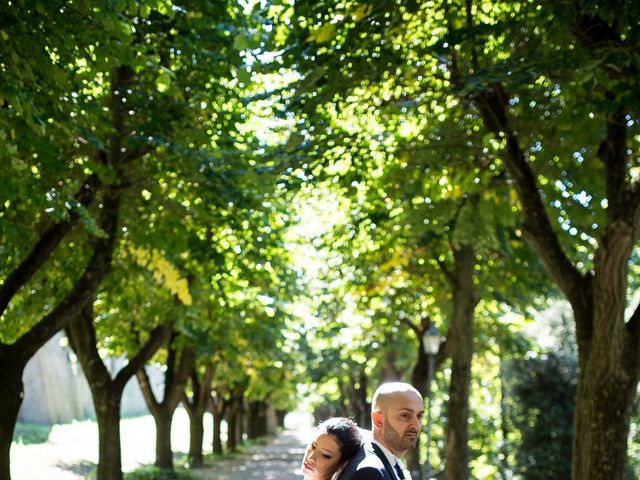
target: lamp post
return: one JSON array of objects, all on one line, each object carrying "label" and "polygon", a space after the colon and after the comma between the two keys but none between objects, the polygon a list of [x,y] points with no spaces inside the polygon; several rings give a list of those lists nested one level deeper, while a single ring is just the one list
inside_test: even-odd
[{"label": "lamp post", "polygon": [[431,476],[431,467],[429,457],[431,438],[432,417],[431,413],[432,407],[432,395],[431,386],[434,374],[434,358],[440,348],[441,338],[440,333],[433,323],[423,335],[423,347],[426,354],[428,362],[427,391],[428,404],[427,417],[427,439],[426,450],[425,473],[425,480],[430,480]]}]

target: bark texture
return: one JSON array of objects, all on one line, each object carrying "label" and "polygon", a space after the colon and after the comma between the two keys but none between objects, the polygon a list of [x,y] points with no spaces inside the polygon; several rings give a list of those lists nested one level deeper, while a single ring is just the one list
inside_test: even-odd
[{"label": "bark texture", "polygon": [[0,411],[2,411],[2,415],[0,415],[0,480],[10,480],[10,450],[18,414],[23,397],[23,388],[22,375],[25,365],[24,363],[20,362],[12,356],[5,358],[4,352],[0,352],[0,363],[3,367],[0,370]]},{"label": "bark texture", "polygon": [[471,384],[471,370],[473,353],[474,325],[473,318],[477,301],[474,295],[473,281],[474,277],[475,253],[472,247],[468,245],[454,248],[454,259],[455,263],[452,281],[453,295],[453,310],[451,319],[450,338],[451,376],[447,414],[445,463],[444,480],[464,480],[469,479],[468,446],[469,399]]},{"label": "bark texture", "polygon": [[206,366],[202,375],[199,374],[197,367],[194,362],[190,377],[192,394],[191,397],[185,393],[183,403],[189,416],[190,425],[189,463],[193,468],[198,468],[204,466],[203,449],[204,425],[204,415],[208,407],[211,396],[211,381],[215,370],[214,365],[210,364]]},{"label": "bark texture", "polygon": [[97,338],[93,322],[93,307],[92,303],[84,308],[81,313],[68,324],[66,331],[72,348],[76,354],[89,384],[96,412],[99,431],[99,459],[97,471],[97,480],[122,480],[120,425],[120,407],[123,389],[133,376],[156,351],[169,335],[170,327],[168,323],[150,332],[148,340],[120,371],[112,379],[111,375],[99,354],[97,346]]},{"label": "bark texture", "polygon": [[177,344],[179,335],[174,330],[169,340],[167,365],[162,399],[158,400],[151,387],[146,371],[142,368],[136,373],[143,395],[156,424],[156,460],[155,465],[164,469],[173,469],[173,453],[171,443],[171,426],[174,413],[180,401],[184,396],[185,387],[193,364],[195,355],[193,349],[187,346],[181,346]]}]

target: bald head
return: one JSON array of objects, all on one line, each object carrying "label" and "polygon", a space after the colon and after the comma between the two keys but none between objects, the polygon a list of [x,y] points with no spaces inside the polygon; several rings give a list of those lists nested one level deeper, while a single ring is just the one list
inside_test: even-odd
[{"label": "bald head", "polygon": [[418,390],[408,383],[400,382],[388,382],[390,383],[385,383],[379,386],[374,393],[372,400],[372,411],[386,411],[389,404],[393,399],[395,397],[399,395],[406,396],[417,396],[422,401],[422,396]]},{"label": "bald head", "polygon": [[419,433],[422,427],[422,417],[424,413],[424,405],[422,395],[412,385],[402,382],[392,382],[383,384],[375,391],[372,401],[372,414],[371,412],[373,436],[378,443],[383,445],[396,456],[402,457],[406,451],[416,446]]}]

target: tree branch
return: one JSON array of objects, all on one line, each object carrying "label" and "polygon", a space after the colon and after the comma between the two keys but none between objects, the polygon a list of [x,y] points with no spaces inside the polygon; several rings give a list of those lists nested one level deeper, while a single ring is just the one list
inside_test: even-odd
[{"label": "tree branch", "polygon": [[569,260],[561,247],[557,234],[554,230],[540,195],[535,176],[527,160],[511,127],[507,112],[507,97],[501,85],[495,83],[491,88],[480,93],[476,100],[486,125],[493,133],[506,139],[506,147],[502,156],[518,196],[524,216],[523,236],[541,259],[547,271],[567,297],[572,303],[581,301],[581,288],[583,281],[582,275]]},{"label": "tree branch", "polygon": [[165,385],[165,401],[172,406],[178,404],[184,393],[187,381],[189,377],[189,372],[195,358],[195,352],[193,348],[189,346],[184,346],[178,351],[179,359],[176,366],[175,361],[174,363],[172,379],[170,384]]},{"label": "tree branch", "polygon": [[451,271],[450,271],[445,262],[440,260],[441,259],[436,259],[436,261],[439,267],[445,276],[447,280],[450,284],[451,286],[455,285],[455,277]]},{"label": "tree branch", "polygon": [[92,301],[85,305],[77,315],[69,321],[66,327],[66,333],[69,339],[70,345],[79,359],[86,377],[91,385],[97,381],[103,384],[111,382],[111,376],[108,370],[104,364],[98,352],[96,344],[97,342],[95,328],[93,321],[93,297]]},{"label": "tree branch", "polygon": [[172,324],[169,320],[164,323],[150,332],[149,337],[145,343],[129,361],[125,367],[120,370],[116,376],[115,381],[119,383],[124,387],[129,380],[155,353],[168,338],[172,329]]},{"label": "tree branch", "polygon": [[[67,220],[57,223],[52,223],[47,227],[31,250],[28,256],[5,278],[4,282],[0,287],[0,314],[4,312],[12,298],[39,269],[50,256],[79,218],[78,212],[71,211]],[[89,205],[95,197],[96,190],[101,183],[96,173],[88,177],[74,197],[77,203],[85,207]]]},{"label": "tree branch", "polygon": [[629,199],[629,192],[626,183],[627,168],[626,164],[627,134],[623,109],[619,109],[607,123],[606,127],[607,134],[599,146],[598,155],[605,165],[606,187],[607,197],[609,205],[607,210],[610,221],[628,218]]},{"label": "tree branch", "polygon": [[152,388],[150,380],[144,365],[136,373],[137,378],[144,398],[147,405],[150,411],[155,415],[155,414],[159,407],[160,402],[156,398]]},{"label": "tree branch", "polygon": [[16,354],[28,359],[57,332],[64,327],[67,322],[79,315],[82,309],[92,301],[100,284],[111,268],[111,261],[116,238],[117,237],[118,215],[120,203],[120,194],[107,191],[101,212],[100,226],[108,235],[104,238],[96,238],[94,242],[94,248],[92,256],[83,273],[75,283],[72,289],[59,304],[13,344]]}]

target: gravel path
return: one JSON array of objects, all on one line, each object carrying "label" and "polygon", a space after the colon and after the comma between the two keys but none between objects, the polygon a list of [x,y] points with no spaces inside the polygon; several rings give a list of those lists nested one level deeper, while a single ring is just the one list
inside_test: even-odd
[{"label": "gravel path", "polygon": [[297,472],[300,466],[306,443],[311,438],[312,432],[309,428],[285,431],[266,446],[256,447],[249,453],[233,459],[219,461],[215,464],[198,471],[193,475],[202,480],[250,480],[254,479],[271,480],[301,480],[301,476]]}]

